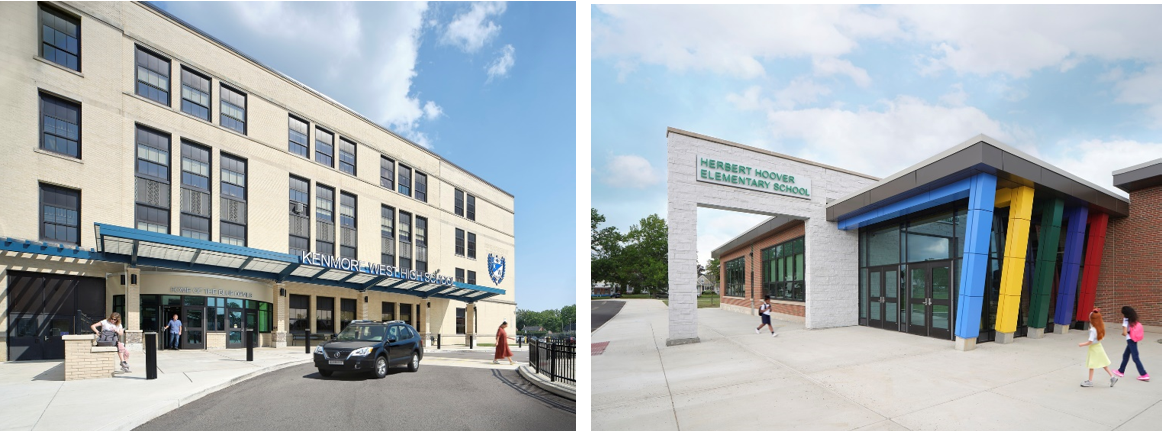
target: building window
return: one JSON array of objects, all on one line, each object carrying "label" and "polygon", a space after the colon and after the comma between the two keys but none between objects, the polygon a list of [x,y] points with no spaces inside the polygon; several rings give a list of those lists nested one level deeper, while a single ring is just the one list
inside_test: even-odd
[{"label": "building window", "polygon": [[40,205],[41,223],[40,236],[41,240],[69,244],[79,245],[79,231],[80,191],[53,186],[45,184],[40,184]]},{"label": "building window", "polygon": [[81,105],[73,102],[40,92],[41,132],[40,148],[53,152],[80,159],[80,135]]},{"label": "building window", "polygon": [[470,284],[475,285],[476,283],[476,272],[474,271],[467,271],[467,283]]},{"label": "building window", "polygon": [[309,159],[309,151],[308,126],[307,122],[298,119],[293,116],[288,116],[288,135],[289,151],[293,153]]},{"label": "building window", "polygon": [[344,192],[340,194],[340,218],[339,216],[341,236],[340,256],[351,259],[356,259],[357,253],[357,196]]},{"label": "building window", "polygon": [[328,297],[316,297],[316,329],[317,333],[334,332],[334,322],[333,318],[334,306],[334,298]]},{"label": "building window", "polygon": [[309,303],[310,297],[306,295],[300,295],[290,294],[288,302],[288,328],[290,332],[296,332],[300,333],[310,329],[310,324]]},{"label": "building window", "polygon": [[729,261],[724,264],[726,282],[724,292],[724,296],[745,297],[745,257],[739,257],[739,258]]},{"label": "building window", "polygon": [[181,204],[180,231],[181,236],[210,241],[210,169],[210,149],[184,141],[181,148],[181,183],[182,187]]},{"label": "building window", "polygon": [[762,269],[765,294],[770,296],[774,299],[796,301],[805,301],[805,285],[804,266],[805,262],[804,243],[804,236],[762,250]]},{"label": "building window", "polygon": [[467,235],[467,257],[471,259],[476,259],[476,234],[469,232]]},{"label": "building window", "polygon": [[272,332],[273,324],[272,304],[265,302],[259,302],[258,306],[259,330],[260,333],[268,333]]},{"label": "building window", "polygon": [[461,229],[456,229],[455,232],[455,248],[454,248],[456,256],[465,256],[465,231]]},{"label": "building window", "polygon": [[136,94],[164,105],[169,106],[169,91],[170,61],[164,58],[147,51],[140,47],[136,48]]},{"label": "building window", "polygon": [[[400,304],[400,313],[399,320],[400,320],[409,324],[412,324],[411,319],[413,304]],[[401,335],[401,339],[410,337],[410,334],[406,335],[407,327],[400,327]]]},{"label": "building window", "polygon": [[395,212],[394,208],[387,206],[381,206],[381,264],[391,266],[395,266],[395,242],[394,238],[395,234]]},{"label": "building window", "polygon": [[246,96],[245,94],[220,84],[221,113],[220,120],[221,125],[245,135],[247,133],[246,124]]},{"label": "building window", "polygon": [[464,192],[458,189],[455,189],[454,194],[454,214],[458,216],[464,216]]},{"label": "building window", "polygon": [[341,171],[352,175],[356,175],[356,144],[344,138],[340,138],[340,154],[339,167]]},{"label": "building window", "polygon": [[181,68],[181,111],[210,122],[210,104],[211,100],[210,89],[210,79],[207,77],[184,67]]},{"label": "building window", "polygon": [[399,174],[398,179],[398,189],[399,193],[409,196],[411,196],[411,168],[401,164],[398,167]]},{"label": "building window", "polygon": [[170,136],[138,125],[136,132],[136,157],[137,193],[135,210],[136,228],[161,233],[169,234],[169,198]]},{"label": "building window", "polygon": [[246,227],[247,223],[246,210],[246,160],[223,153],[221,157],[221,189],[223,207],[221,209],[221,226],[220,235],[222,243],[240,246],[246,246]]},{"label": "building window", "polygon": [[381,186],[382,186],[390,190],[394,190],[394,161],[385,157],[381,157]]},{"label": "building window", "polygon": [[289,252],[294,255],[301,255],[310,251],[310,242],[309,181],[292,175],[290,179],[289,192],[290,221],[289,234]]},{"label": "building window", "polygon": [[355,319],[356,299],[342,298],[340,301],[341,310],[340,311],[340,331],[346,328],[349,323]]},{"label": "building window", "polygon": [[465,316],[466,308],[456,308],[456,334],[465,334]]},{"label": "building window", "polygon": [[411,271],[412,265],[411,214],[403,211],[399,211],[399,269],[402,271]]},{"label": "building window", "polygon": [[316,127],[316,147],[315,158],[316,162],[332,167],[334,166],[333,161],[333,134],[320,128]]},{"label": "building window", "polygon": [[467,195],[467,219],[475,221],[476,213],[475,211],[476,207],[476,200],[475,196],[471,195]]},{"label": "building window", "polygon": [[42,4],[39,12],[41,28],[41,40],[40,55],[47,60],[76,71],[80,72],[80,23],[78,19],[68,15],[54,8],[48,7]]},{"label": "building window", "polygon": [[335,256],[334,243],[334,189],[318,184],[316,185],[316,211],[317,223],[316,232],[317,236],[316,243],[316,252],[326,255]]},{"label": "building window", "polygon": [[393,302],[382,302],[382,309],[381,307],[382,318],[383,322],[395,320],[395,308],[396,304]]},{"label": "building window", "polygon": [[465,270],[461,268],[455,268],[455,281],[458,282],[464,283],[465,281]]},{"label": "building window", "polygon": [[416,257],[416,270],[422,273],[428,272],[427,260],[427,244],[426,240],[427,220],[425,217],[415,216],[415,235]]},{"label": "building window", "polygon": [[415,198],[423,202],[427,202],[427,175],[419,172],[415,172]]}]

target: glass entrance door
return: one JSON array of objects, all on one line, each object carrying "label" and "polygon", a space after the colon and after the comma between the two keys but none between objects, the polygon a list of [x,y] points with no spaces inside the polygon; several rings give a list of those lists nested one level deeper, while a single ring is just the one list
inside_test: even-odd
[{"label": "glass entrance door", "polygon": [[205,313],[205,308],[200,306],[187,306],[183,308],[183,332],[181,338],[180,348],[185,349],[204,349]]},{"label": "glass entrance door", "polygon": [[897,317],[899,313],[897,266],[870,268],[868,282],[869,286],[867,301],[869,307],[868,314],[868,325],[872,327],[897,330],[898,326]]},{"label": "glass entrance door", "polygon": [[953,283],[951,261],[937,261],[908,265],[907,332],[920,335],[944,339],[951,339]]},{"label": "glass entrance door", "polygon": [[235,309],[231,308],[227,310],[227,333],[226,348],[244,348],[243,337],[243,331],[245,327],[243,316],[244,314],[242,309]]}]

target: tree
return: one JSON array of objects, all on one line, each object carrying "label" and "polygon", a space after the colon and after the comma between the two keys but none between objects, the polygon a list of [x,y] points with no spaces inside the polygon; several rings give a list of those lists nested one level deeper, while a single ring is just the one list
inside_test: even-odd
[{"label": "tree", "polygon": [[576,305],[569,305],[564,307],[560,310],[559,315],[561,319],[563,325],[568,325],[576,323]]},{"label": "tree", "polygon": [[600,224],[606,220],[604,216],[599,214],[595,208],[591,210],[591,282],[606,282],[618,286],[625,286],[628,281],[625,277],[621,267],[624,263],[624,256],[622,244],[624,237],[616,228],[611,226],[600,229]]},{"label": "tree", "polygon": [[665,220],[653,213],[631,227],[626,239],[628,243],[626,247],[628,256],[626,260],[631,266],[637,283],[652,293],[664,293],[668,291],[668,229]]},{"label": "tree", "polygon": [[706,270],[708,277],[712,280],[713,285],[717,286],[720,279],[720,260],[716,258],[712,258],[707,261]]}]

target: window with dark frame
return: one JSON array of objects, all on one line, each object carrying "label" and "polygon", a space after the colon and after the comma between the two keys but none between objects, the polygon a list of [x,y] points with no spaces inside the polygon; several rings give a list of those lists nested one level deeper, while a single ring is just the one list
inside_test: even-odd
[{"label": "window with dark frame", "polygon": [[456,334],[465,334],[465,329],[466,325],[465,323],[466,319],[465,315],[466,309],[464,308],[456,308]]},{"label": "window with dark frame", "polygon": [[458,216],[464,216],[464,192],[458,189],[454,189],[454,214]]},{"label": "window with dark frame", "polygon": [[380,182],[382,186],[390,190],[394,190],[394,167],[395,163],[394,160],[381,156],[381,167]]},{"label": "window with dark frame", "polygon": [[395,208],[383,205],[381,207],[381,264],[395,267]]},{"label": "window with dark frame", "polygon": [[316,299],[316,332],[321,334],[326,332],[335,333],[334,320],[334,298],[330,297],[324,297],[318,296]]},{"label": "window with dark frame", "polygon": [[334,167],[333,158],[334,153],[333,142],[333,134],[316,126],[315,131],[316,136],[315,141],[316,152],[315,153],[315,161],[319,163],[330,167]]},{"label": "window with dark frame", "polygon": [[798,237],[762,250],[762,269],[765,295],[770,295],[772,299],[794,301],[805,301],[805,266],[804,237]]},{"label": "window with dark frame", "polygon": [[40,35],[40,56],[47,60],[73,70],[80,72],[80,35],[81,27],[79,19],[57,9],[40,3],[39,18],[41,28]]},{"label": "window with dark frame", "polygon": [[247,198],[246,190],[247,184],[246,176],[247,168],[247,160],[240,158],[222,152],[221,157],[221,175],[220,190],[222,195],[224,207],[222,209],[220,236],[222,243],[246,247],[246,229],[247,223],[245,205]]},{"label": "window with dark frame", "polygon": [[136,94],[164,105],[169,106],[170,82],[170,64],[169,60],[137,46],[135,56],[136,68],[135,72],[136,80]]},{"label": "window with dark frame", "polygon": [[183,140],[181,144],[181,185],[183,189],[180,222],[180,236],[209,241],[211,237],[210,226],[210,148]]},{"label": "window with dark frame", "polygon": [[457,228],[455,231],[455,244],[454,251],[456,256],[465,256],[465,231]]},{"label": "window with dark frame", "polygon": [[475,285],[476,283],[476,272],[474,271],[469,270],[468,272],[467,270],[467,283],[470,284]]},{"label": "window with dark frame", "polygon": [[[411,324],[412,313],[411,313],[413,306],[410,304],[401,303],[399,309],[399,320],[403,321],[406,323]],[[403,326],[399,327],[400,334],[399,338],[402,339],[410,338],[410,334],[409,329]]]},{"label": "window with dark frame", "polygon": [[415,233],[416,261],[415,267],[418,272],[424,273],[428,272],[427,260],[428,262],[426,237],[427,231],[427,218],[419,216],[415,216]]},{"label": "window with dark frame", "polygon": [[724,290],[724,296],[745,297],[745,257],[739,257],[723,264],[724,272],[726,280]]},{"label": "window with dark frame", "polygon": [[351,321],[355,320],[356,300],[349,298],[340,298],[340,331],[346,328]]},{"label": "window with dark frame", "polygon": [[476,219],[476,197],[469,194],[467,197],[467,219],[475,221]]},{"label": "window with dark frame", "polygon": [[339,167],[340,171],[347,173],[351,175],[356,175],[356,144],[342,137],[340,139],[340,150]]},{"label": "window with dark frame", "polygon": [[400,210],[398,213],[399,261],[398,266],[401,271],[409,271],[413,269],[412,262],[412,249],[411,226],[411,214]]},{"label": "window with dark frame", "polygon": [[136,164],[137,188],[148,190],[156,188],[160,192],[155,195],[148,193],[142,197],[140,192],[136,198],[135,219],[135,228],[165,234],[169,234],[169,193],[161,193],[160,189],[167,188],[170,183],[170,135],[159,132],[139,125],[136,129]]},{"label": "window with dark frame", "polygon": [[211,92],[210,87],[210,78],[197,72],[191,70],[183,66],[181,69],[181,110],[186,113],[207,121],[210,121]]},{"label": "window with dark frame", "polygon": [[309,127],[308,123],[289,114],[288,119],[288,148],[290,152],[309,159],[310,158],[308,132],[309,134]]},{"label": "window with dark frame", "polygon": [[299,256],[310,251],[310,204],[309,181],[292,175],[289,182],[289,207],[290,217],[289,250],[290,254]]},{"label": "window with dark frame", "polygon": [[296,333],[301,333],[310,329],[310,311],[309,309],[310,297],[306,295],[300,295],[290,294],[288,302],[288,331]]},{"label": "window with dark frame", "polygon": [[402,164],[398,164],[398,192],[411,197],[411,175],[412,169]]},{"label": "window with dark frame", "polygon": [[427,202],[427,175],[417,171],[415,174],[415,182],[414,186],[415,192],[415,197],[418,201]]},{"label": "window with dark frame", "polygon": [[40,148],[45,150],[79,159],[81,155],[81,105],[58,97],[41,92],[39,101],[41,117],[41,133]]},{"label": "window with dark frame", "polygon": [[80,191],[41,183],[40,188],[40,240],[58,243],[79,245],[80,207]]},{"label": "window with dark frame", "polygon": [[476,259],[476,234],[469,232],[467,234],[467,257],[471,259]]},{"label": "window with dark frame", "polygon": [[247,107],[246,98],[246,94],[228,87],[224,85],[220,85],[221,112],[220,119],[220,125],[236,131],[244,135],[247,134],[246,124],[247,122],[246,111]]},{"label": "window with dark frame", "polygon": [[455,281],[457,282],[461,282],[461,283],[465,282],[465,270],[461,268],[455,268]]},{"label": "window with dark frame", "polygon": [[321,254],[333,256],[336,255],[335,250],[334,234],[335,230],[334,217],[334,189],[316,182],[316,218],[317,218],[315,251]]},{"label": "window with dark frame", "polygon": [[382,302],[381,309],[381,315],[382,321],[390,321],[395,320],[395,302]]},{"label": "window with dark frame", "polygon": [[352,259],[357,259],[357,196],[342,191],[340,194],[340,209],[339,220],[341,236],[340,237],[340,257]]}]

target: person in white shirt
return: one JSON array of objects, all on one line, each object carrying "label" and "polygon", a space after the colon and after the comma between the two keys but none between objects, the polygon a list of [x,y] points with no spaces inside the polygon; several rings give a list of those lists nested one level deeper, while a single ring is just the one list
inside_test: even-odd
[{"label": "person in white shirt", "polygon": [[[112,331],[116,333],[118,337],[117,339],[118,355],[121,367],[123,372],[129,372],[127,361],[129,354],[123,343],[124,337],[124,330],[121,324],[121,315],[117,312],[113,312],[108,318],[93,324],[90,329],[100,336],[101,331]],[[96,329],[100,326],[101,330]]]},{"label": "person in white shirt", "polygon": [[767,326],[770,330],[773,337],[777,337],[770,320],[770,312],[772,308],[769,295],[764,297],[764,303],[760,305],[759,311],[761,318],[761,325],[755,329],[756,334],[759,334],[762,327]]},{"label": "person in white shirt", "polygon": [[1117,376],[1123,377],[1129,361],[1132,358],[1139,374],[1138,380],[1148,382],[1150,378],[1143,365],[1139,357],[1138,341],[1133,340],[1132,333],[1142,334],[1143,328],[1135,309],[1129,306],[1123,306],[1121,311],[1124,316],[1123,323],[1123,334],[1126,338],[1126,347],[1124,351],[1120,368],[1113,373]]}]

